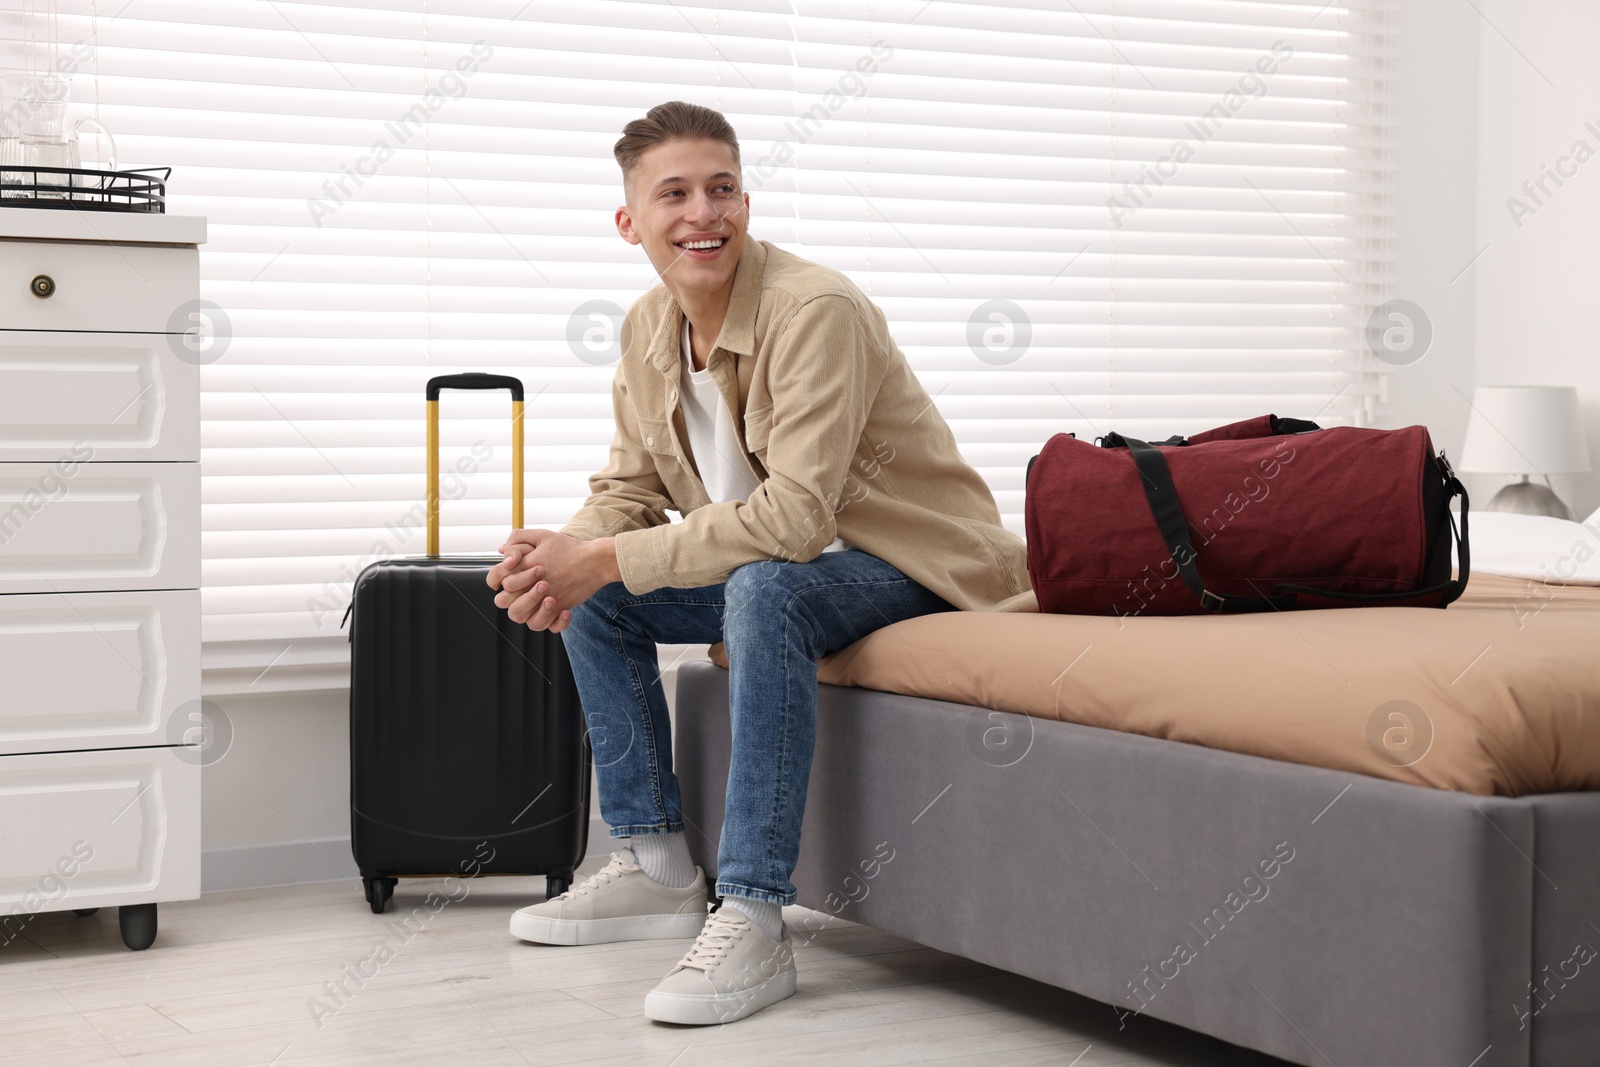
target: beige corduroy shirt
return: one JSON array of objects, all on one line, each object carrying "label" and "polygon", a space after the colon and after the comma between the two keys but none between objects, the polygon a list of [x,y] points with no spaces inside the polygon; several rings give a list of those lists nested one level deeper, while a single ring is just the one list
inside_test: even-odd
[{"label": "beige corduroy shirt", "polygon": [[[760,560],[810,561],[837,537],[883,560],[962,610],[1036,611],[1022,538],[1004,528],[993,496],[979,474],[961,456],[953,434],[889,334],[885,316],[846,276],[766,243],[748,238],[738,261],[727,316],[706,362],[742,436],[744,453],[763,482],[747,501],[711,502],[685,447],[687,435],[679,401],[683,312],[663,284],[643,295],[628,312],[622,332],[623,352],[612,388],[615,428],[608,464],[589,478],[591,496],[561,532],[585,540],[614,535],[621,581],[632,593],[722,583],[737,566]],[[670,521],[667,510],[681,512],[682,522]]]}]

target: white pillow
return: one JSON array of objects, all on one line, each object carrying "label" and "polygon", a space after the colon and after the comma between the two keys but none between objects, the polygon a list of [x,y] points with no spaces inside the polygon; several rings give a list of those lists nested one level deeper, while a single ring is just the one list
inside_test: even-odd
[{"label": "white pillow", "polygon": [[1584,523],[1543,516],[1472,510],[1469,517],[1469,541],[1472,571],[1563,584],[1600,585],[1600,511]]}]

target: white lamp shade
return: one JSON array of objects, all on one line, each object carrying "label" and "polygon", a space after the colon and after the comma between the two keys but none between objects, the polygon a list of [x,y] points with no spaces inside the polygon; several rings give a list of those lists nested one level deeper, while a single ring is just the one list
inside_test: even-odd
[{"label": "white lamp shade", "polygon": [[1514,386],[1479,386],[1475,390],[1459,469],[1469,472],[1537,475],[1586,472],[1592,468],[1583,431],[1577,392],[1574,387]]}]

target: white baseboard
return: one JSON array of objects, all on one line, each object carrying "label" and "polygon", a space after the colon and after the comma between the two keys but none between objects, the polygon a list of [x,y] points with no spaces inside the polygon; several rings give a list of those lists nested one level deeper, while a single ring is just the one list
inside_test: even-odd
[{"label": "white baseboard", "polygon": [[359,872],[353,860],[349,836],[324,839],[207,849],[202,852],[201,892],[206,893],[353,879],[359,881]]},{"label": "white baseboard", "polygon": [[[353,859],[349,836],[315,840],[207,849],[202,854],[201,893],[207,893],[334,881],[346,879],[359,880],[359,871]],[[598,814],[591,814],[587,855],[585,859],[606,855],[612,846],[607,826]]]}]

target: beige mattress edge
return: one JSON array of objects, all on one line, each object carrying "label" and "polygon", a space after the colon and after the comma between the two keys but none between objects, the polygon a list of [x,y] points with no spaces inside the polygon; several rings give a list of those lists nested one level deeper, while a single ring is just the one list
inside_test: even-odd
[{"label": "beige mattress edge", "polygon": [[[1600,588],[1476,575],[1461,601],[1447,609],[1351,608],[1235,616],[1125,619],[1028,613],[948,612],[894,623],[819,661],[818,680],[1055,719],[1477,795],[1507,795],[1600,789]],[[720,645],[713,645],[710,658],[727,667]]]}]

